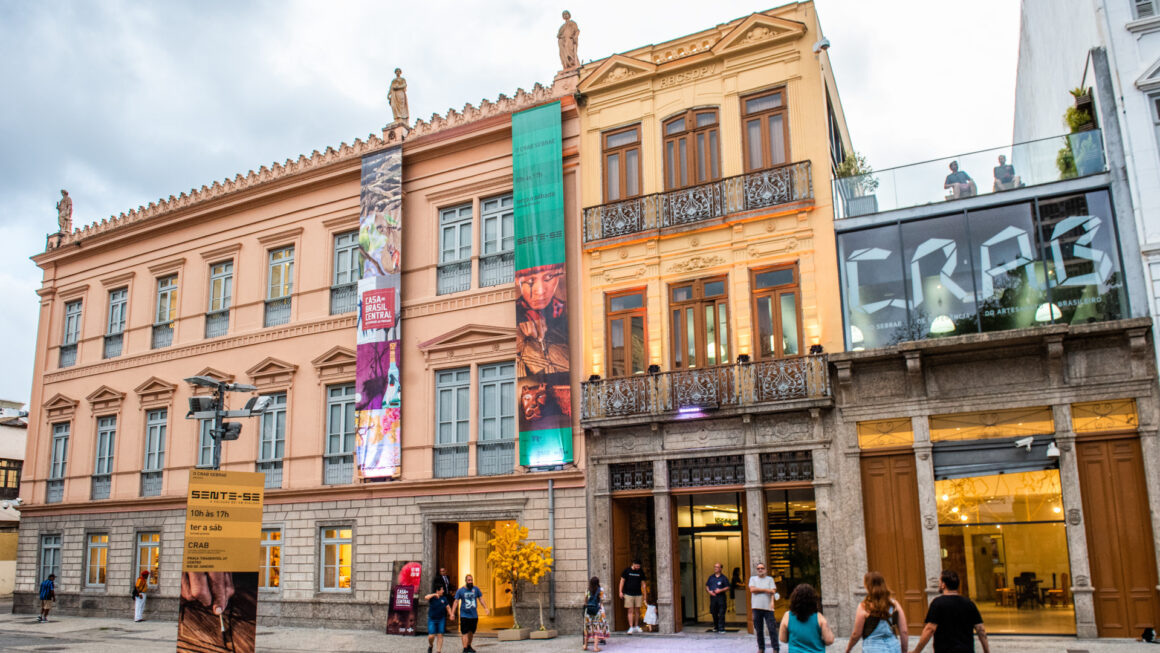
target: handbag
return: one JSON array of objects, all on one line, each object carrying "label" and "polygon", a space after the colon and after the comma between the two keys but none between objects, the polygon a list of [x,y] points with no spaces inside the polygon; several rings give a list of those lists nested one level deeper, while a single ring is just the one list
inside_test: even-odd
[{"label": "handbag", "polygon": [[657,608],[655,605],[649,604],[646,609],[646,612],[643,621],[646,625],[652,626],[656,626],[658,621]]}]

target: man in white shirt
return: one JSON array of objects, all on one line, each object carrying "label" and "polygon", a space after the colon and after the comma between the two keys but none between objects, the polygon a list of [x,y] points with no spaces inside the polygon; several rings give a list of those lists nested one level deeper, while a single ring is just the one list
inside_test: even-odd
[{"label": "man in white shirt", "polygon": [[748,589],[751,596],[750,607],[757,639],[758,652],[763,653],[765,649],[765,640],[763,630],[768,630],[773,653],[779,653],[779,645],[777,633],[777,622],[774,614],[773,603],[776,597],[776,584],[772,576],[766,576],[766,566],[759,562],[756,566],[756,575],[749,578]]}]

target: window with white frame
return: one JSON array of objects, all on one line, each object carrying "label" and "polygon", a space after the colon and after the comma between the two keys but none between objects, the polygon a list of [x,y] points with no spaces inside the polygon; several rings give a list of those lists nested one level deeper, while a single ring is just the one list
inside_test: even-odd
[{"label": "window with white frame", "polygon": [[283,392],[271,396],[272,400],[268,409],[261,415],[259,462],[279,461],[283,458],[285,441],[287,405],[287,394]]},{"label": "window with white frame", "polygon": [[139,532],[137,539],[137,571],[134,578],[139,577],[142,571],[149,571],[148,584],[155,589],[159,584],[160,545],[161,541],[160,532],[152,532]]},{"label": "window with white frame", "polygon": [[39,582],[47,579],[49,575],[55,575],[59,578],[61,571],[61,544],[62,536],[59,534],[47,534],[40,537],[40,571]]},{"label": "window with white frame", "polygon": [[453,477],[466,475],[468,470],[468,457],[470,372],[470,367],[436,371],[436,432],[434,472],[436,477]]},{"label": "window with white frame", "polygon": [[504,362],[479,366],[479,441],[477,445],[477,470],[480,475],[486,475],[510,473],[514,468],[515,416],[515,362]]},{"label": "window with white frame", "polygon": [[320,564],[320,592],[351,592],[353,549],[352,527],[346,526],[338,527],[328,526],[320,529],[320,545],[321,549]]},{"label": "window with white frame", "polygon": [[260,561],[259,588],[264,589],[277,589],[280,585],[280,567],[282,532],[280,528],[268,528],[262,530]]},{"label": "window with white frame", "polygon": [[213,264],[210,268],[210,288],[208,312],[213,313],[230,310],[232,303],[232,292],[233,260]]},{"label": "window with white frame", "polygon": [[160,409],[147,411],[145,449],[143,471],[148,472],[157,472],[162,471],[164,464],[165,445],[167,425],[167,409]]},{"label": "window with white frame", "polygon": [[481,207],[482,236],[481,241],[480,272],[480,286],[492,286],[510,283],[514,280],[514,206],[512,194],[507,194],[482,200]]},{"label": "window with white frame", "polygon": [[292,291],[292,285],[294,254],[294,248],[291,246],[269,251],[268,282],[267,300],[274,300],[290,297]]},{"label": "window with white frame", "polygon": [[1132,0],[1135,19],[1141,19],[1151,17],[1156,15],[1156,4],[1155,0]]},{"label": "window with white frame", "polygon": [[126,325],[127,303],[127,288],[119,288],[110,291],[108,301],[108,315],[106,331],[104,338],[104,358],[111,358],[121,355],[123,343],[123,335]]},{"label": "window with white frame", "polygon": [[70,425],[69,423],[58,423],[53,425],[53,432],[49,480],[56,480],[64,479],[66,472],[66,466]]},{"label": "window with white frame", "polygon": [[65,318],[60,353],[59,367],[68,367],[74,365],[77,359],[77,350],[81,326],[82,310],[82,300],[65,303]]},{"label": "window with white frame", "polygon": [[171,275],[157,279],[156,311],[152,332],[152,341],[151,346],[155,349],[170,346],[173,340],[174,323],[177,317],[178,303],[178,296],[177,275]]},{"label": "window with white frame", "polygon": [[95,454],[94,475],[103,476],[111,475],[113,466],[117,418],[113,416],[98,417],[97,426],[97,442]]},{"label": "window with white frame", "polygon": [[355,383],[327,386],[327,426],[325,452],[324,484],[341,484],[353,482],[353,465],[355,442]]},{"label": "window with white frame", "polygon": [[362,259],[358,244],[358,230],[335,235],[334,240],[334,259],[331,292],[331,314],[334,315],[356,311],[358,303],[357,283],[360,277]]},{"label": "window with white frame", "polygon": [[471,284],[471,268],[473,208],[471,203],[441,210],[439,219],[440,237],[439,266],[437,270],[437,294],[446,294],[469,289]]},{"label": "window with white frame", "polygon": [[86,554],[86,566],[85,587],[104,587],[106,583],[106,577],[108,553],[108,534],[94,534],[87,535]]},{"label": "window with white frame", "polygon": [[214,420],[210,419],[201,419],[199,423],[198,451],[197,464],[197,468],[213,468],[213,463],[214,441],[212,433]]}]

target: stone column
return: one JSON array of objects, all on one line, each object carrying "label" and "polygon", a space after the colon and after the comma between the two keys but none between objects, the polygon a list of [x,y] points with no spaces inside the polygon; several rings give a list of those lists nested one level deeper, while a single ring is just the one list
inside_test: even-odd
[{"label": "stone column", "polygon": [[1091,585],[1085,527],[1083,522],[1082,495],[1075,446],[1075,434],[1072,429],[1070,404],[1053,405],[1056,443],[1060,450],[1059,471],[1060,475],[1063,507],[1066,518],[1065,526],[1071,575],[1071,588],[1075,613],[1077,638],[1097,638],[1097,631],[1094,608],[1094,589]]},{"label": "stone column", "polygon": [[609,464],[589,464],[587,471],[587,519],[589,536],[588,559],[589,577],[594,575],[602,579],[608,579],[605,584],[612,583],[611,587],[615,587],[619,580],[613,576],[611,546],[610,509],[611,493]]},{"label": "stone column", "polygon": [[[1157,420],[1160,416],[1155,395],[1136,397],[1138,430],[1143,461],[1153,461],[1160,460],[1160,441]],[[1151,515],[1160,515],[1160,471],[1156,465],[1145,462],[1143,466],[1145,485]],[[1152,525],[1154,543],[1160,543],[1160,520],[1152,519]],[[1160,568],[1160,547],[1154,545],[1158,568]],[[1160,592],[1160,585],[1155,588]]]},{"label": "stone column", "polygon": [[843,575],[839,567],[838,535],[835,527],[838,522],[834,508],[836,503],[832,500],[833,482],[829,472],[829,465],[830,448],[820,447],[812,450],[814,478],[813,485],[817,519],[819,550],[820,576],[820,591],[824,611],[828,619],[832,619],[835,625],[842,623],[842,614],[840,608],[840,597],[843,593],[841,579]]},{"label": "stone column", "polygon": [[867,595],[861,580],[868,565],[865,530],[865,521],[861,481],[861,461],[855,423],[838,421],[834,426],[834,459],[838,462],[832,477],[843,479],[832,492],[837,504],[835,508],[844,531],[840,544],[837,564],[844,582],[839,589],[843,620],[833,622],[840,633],[849,633],[852,629],[856,606]]},{"label": "stone column", "polygon": [[744,456],[746,480],[745,486],[747,543],[749,556],[745,563],[750,566],[742,572],[742,576],[747,579],[749,575],[754,575],[757,563],[768,565],[764,491],[762,485],[760,453],[748,453]]},{"label": "stone column", "polygon": [[928,415],[911,417],[914,434],[914,447],[916,459],[916,475],[924,557],[924,566],[927,582],[926,591],[928,604],[939,594],[939,577],[942,571],[941,550],[938,527],[937,502]]},{"label": "stone column", "polygon": [[676,619],[675,614],[676,598],[673,594],[675,574],[679,573],[672,540],[673,520],[667,463],[665,460],[653,460],[653,467],[654,486],[653,490],[654,504],[654,534],[656,545],[656,566],[653,590],[658,610],[658,624],[662,633],[674,633]]}]

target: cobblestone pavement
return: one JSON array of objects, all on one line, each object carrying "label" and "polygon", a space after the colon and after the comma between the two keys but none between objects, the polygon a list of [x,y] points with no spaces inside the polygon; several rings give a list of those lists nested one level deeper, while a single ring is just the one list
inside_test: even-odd
[{"label": "cobblestone pavement", "polygon": [[[48,624],[37,623],[34,615],[11,614],[11,604],[0,602],[0,651],[83,651],[87,653],[124,653],[128,647],[134,653],[172,653],[176,638],[176,623],[165,621],[133,622],[129,619],[112,619],[53,616]],[[390,636],[373,631],[271,627],[258,626],[258,647],[260,651],[284,653],[320,653],[330,651],[362,653],[422,653],[426,651],[426,638]],[[626,636],[616,634],[604,649],[610,653],[630,652],[683,653],[751,652],[757,650],[753,637],[737,633],[718,635],[702,633],[667,636],[649,634]],[[1073,638],[996,637],[991,639],[993,651],[997,653],[1047,652],[1060,653],[1099,653],[1160,652],[1160,647],[1126,640],[1077,640]],[[493,638],[477,638],[474,648],[481,653],[551,653],[580,650],[580,636],[571,635],[544,641],[500,642]],[[449,637],[443,647],[444,653],[462,653],[458,639]],[[830,653],[844,653],[846,641],[841,639],[829,648]]]}]

